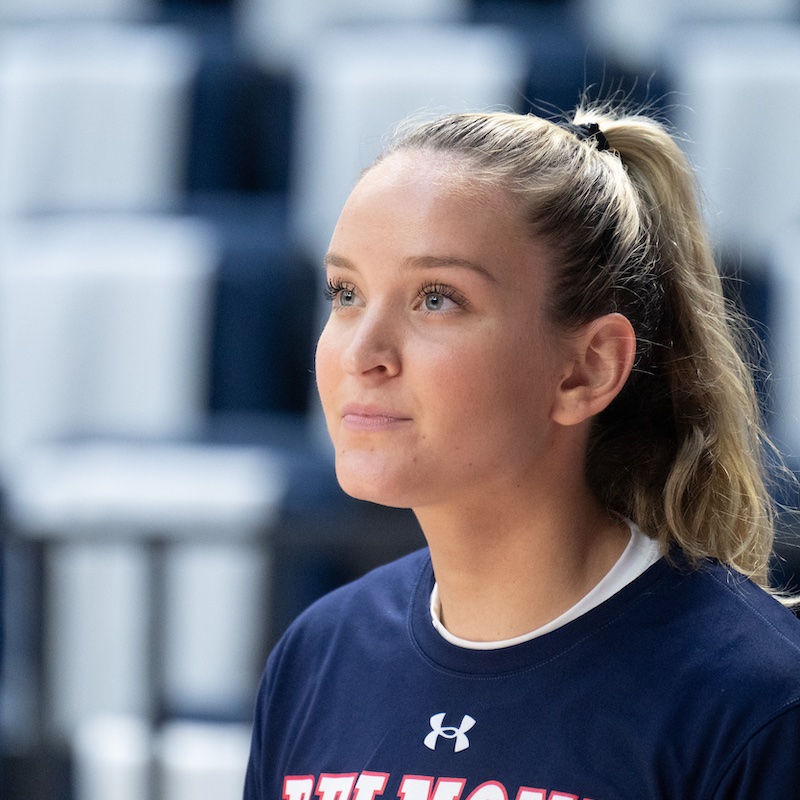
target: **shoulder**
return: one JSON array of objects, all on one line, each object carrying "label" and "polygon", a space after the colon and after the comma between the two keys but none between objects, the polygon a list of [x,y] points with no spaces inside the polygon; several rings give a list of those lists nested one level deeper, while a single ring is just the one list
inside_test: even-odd
[{"label": "shoulder", "polygon": [[675,669],[680,669],[686,679],[683,685],[703,688],[707,703],[717,696],[723,705],[733,697],[752,699],[754,711],[761,707],[767,715],[800,701],[800,620],[772,596],[740,574],[710,560],[693,569],[680,565],[673,565],[669,576],[652,602],[655,624],[650,633],[654,638],[669,630]]},{"label": "shoulder", "polygon": [[328,646],[347,632],[355,634],[359,630],[391,629],[405,624],[412,595],[421,578],[431,570],[427,547],[375,569],[360,578],[329,593],[308,607],[289,627],[278,644],[273,655],[305,645],[316,647],[324,643]]},{"label": "shoulder", "polygon": [[796,701],[780,710],[744,736],[740,747],[733,749],[714,775],[705,796],[709,798],[729,800],[748,800],[755,797],[779,797],[785,800],[800,800],[800,784],[797,780],[796,766],[800,752],[800,701]]},{"label": "shoulder", "polygon": [[709,760],[710,769],[707,797],[728,799],[758,797],[800,798],[800,790],[793,765],[800,756],[800,620],[774,597],[739,574],[714,563],[701,570],[693,579],[702,595],[708,599],[708,607],[700,618],[703,634],[698,644],[699,653],[705,653],[703,666],[692,670],[688,677],[698,676],[697,685],[708,720],[714,720],[714,738],[726,742],[724,758]]},{"label": "shoulder", "polygon": [[579,622],[595,638],[594,652],[599,660],[611,651],[617,660],[623,659],[626,667],[608,678],[620,690],[658,702],[658,698],[670,698],[662,710],[671,729],[693,724],[703,727],[701,720],[715,718],[737,734],[753,730],[800,699],[800,621],[773,597],[740,574],[710,560],[692,568],[678,558],[663,559],[607,603],[607,610],[598,609],[597,618]]},{"label": "shoulder", "polygon": [[[768,796],[758,788],[764,779],[764,764],[794,764],[800,751],[800,621],[775,598],[738,573],[710,560],[692,568],[677,558],[670,561],[663,559],[606,604],[613,615],[600,610],[594,628],[597,639],[591,654],[614,666],[597,679],[608,693],[624,699],[631,728],[640,731],[642,747],[666,774],[693,775],[693,791],[678,794],[706,799]],[[740,783],[752,792],[736,793],[732,788]],[[795,789],[795,793],[768,795],[800,799]]]},{"label": "shoulder", "polygon": [[251,754],[246,781],[245,797],[281,797],[280,782],[284,767],[295,754],[296,743],[302,740],[309,744],[317,740],[317,729],[308,733],[309,709],[315,708],[320,715],[314,724],[340,725],[359,705],[351,699],[359,697],[368,681],[376,675],[389,674],[406,644],[409,611],[414,590],[431,570],[427,550],[422,550],[376,569],[359,579],[330,593],[313,604],[291,624],[269,656],[256,701]]},{"label": "shoulder", "polygon": [[267,716],[289,721],[296,710],[312,700],[321,684],[336,688],[339,695],[359,691],[358,682],[371,672],[378,674],[390,668],[398,653],[407,649],[409,640],[409,617],[413,594],[420,581],[430,570],[428,551],[424,549],[379,568],[317,600],[293,622],[270,653],[259,691],[257,716],[264,724]]},{"label": "shoulder", "polygon": [[338,617],[342,610],[354,606],[361,606],[377,602],[383,604],[390,600],[407,605],[410,593],[419,581],[421,574],[430,563],[427,547],[408,555],[374,569],[357,579],[334,590],[318,600],[302,613],[295,622],[296,626],[307,625],[332,614]]},{"label": "shoulder", "polygon": [[727,642],[731,637],[744,636],[754,644],[775,653],[783,654],[793,660],[800,657],[800,620],[774,597],[741,574],[710,560],[691,572],[679,568],[680,582],[688,593],[688,601],[700,601],[709,640]]}]

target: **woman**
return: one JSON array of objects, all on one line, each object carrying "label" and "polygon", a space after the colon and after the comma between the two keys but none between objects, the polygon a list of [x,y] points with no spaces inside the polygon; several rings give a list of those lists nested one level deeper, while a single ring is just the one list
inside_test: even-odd
[{"label": "woman", "polygon": [[245,797],[337,800],[400,797],[406,800],[800,798],[800,622],[765,590],[773,530],[760,456],[763,441],[750,375],[735,338],[684,157],[666,131],[651,119],[582,112],[570,126],[512,114],[464,114],[424,123],[402,136],[361,177],[341,213],[326,260],[331,313],[317,350],[317,380],[343,489],[357,498],[413,509],[430,546],[327,596],[300,617],[271,655],[259,697]]}]

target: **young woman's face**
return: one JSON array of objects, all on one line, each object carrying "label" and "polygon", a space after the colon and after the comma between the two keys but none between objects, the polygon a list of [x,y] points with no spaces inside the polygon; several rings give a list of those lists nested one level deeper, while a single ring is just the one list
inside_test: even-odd
[{"label": "young woman's face", "polygon": [[454,161],[436,154],[408,152],[395,154],[369,171],[352,192],[336,226],[326,260],[332,309],[316,350],[317,382],[327,424],[335,448],[337,476],[344,490],[353,496],[387,505],[417,508],[500,497],[505,489],[530,485],[546,473],[554,426],[550,414],[563,367],[563,347],[543,311],[548,277],[547,249],[527,236],[511,199],[498,191],[472,185],[453,170]]}]

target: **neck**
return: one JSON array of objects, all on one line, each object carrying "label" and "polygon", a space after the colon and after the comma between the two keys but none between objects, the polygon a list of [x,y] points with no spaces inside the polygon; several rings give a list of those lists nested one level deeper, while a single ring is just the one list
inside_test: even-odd
[{"label": "neck", "polygon": [[495,496],[491,504],[417,510],[417,516],[428,540],[441,603],[443,622],[452,634],[471,641],[497,641],[522,635],[555,619],[589,592],[608,572],[624,550],[630,535],[626,525],[599,505],[586,486],[573,487],[563,502],[555,503],[526,493],[525,503],[518,497],[501,499]]}]

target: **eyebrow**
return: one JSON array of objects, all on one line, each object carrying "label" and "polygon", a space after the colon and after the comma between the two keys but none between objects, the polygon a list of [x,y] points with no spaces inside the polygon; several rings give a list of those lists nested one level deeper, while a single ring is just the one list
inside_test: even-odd
[{"label": "eyebrow", "polygon": [[[491,282],[496,283],[497,279],[487,268],[479,263],[465,259],[453,257],[427,256],[416,256],[405,259],[403,263],[405,267],[413,269],[458,268],[467,269],[480,275]],[[325,255],[324,266],[345,269],[358,272],[358,270],[354,263],[342,256],[330,252]]]},{"label": "eyebrow", "polygon": [[353,263],[348,259],[344,257],[336,255],[335,253],[327,252],[323,260],[323,267],[333,267],[355,271],[358,271]]}]

